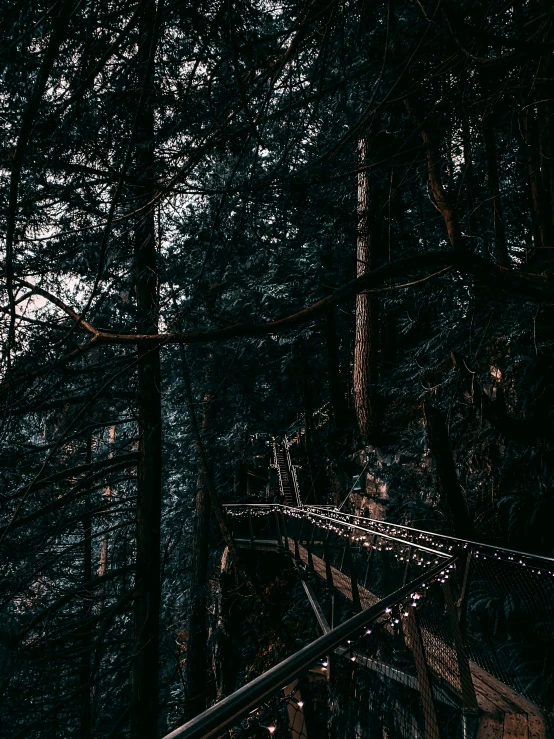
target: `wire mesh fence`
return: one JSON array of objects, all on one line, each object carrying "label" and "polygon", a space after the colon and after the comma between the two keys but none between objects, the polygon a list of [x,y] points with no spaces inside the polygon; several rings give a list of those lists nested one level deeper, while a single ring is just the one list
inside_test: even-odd
[{"label": "wire mesh fence", "polygon": [[[510,560],[476,552],[471,554],[468,566],[467,598],[465,608],[465,631],[470,658],[483,669],[543,709],[548,717],[554,711],[554,573],[546,569],[536,559],[531,566],[520,559]],[[554,721],[550,718],[551,729],[554,729]]]}]

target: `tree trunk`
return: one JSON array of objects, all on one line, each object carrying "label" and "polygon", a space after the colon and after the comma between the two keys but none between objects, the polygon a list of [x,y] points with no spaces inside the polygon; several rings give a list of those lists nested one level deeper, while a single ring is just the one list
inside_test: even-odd
[{"label": "tree trunk", "polygon": [[488,183],[491,197],[493,221],[495,252],[495,259],[497,264],[503,267],[510,268],[510,260],[507,247],[500,192],[496,144],[494,131],[491,125],[486,121],[483,128],[488,175]]},{"label": "tree trunk", "polygon": [[333,307],[327,313],[325,319],[325,334],[327,354],[328,385],[330,402],[337,431],[341,431],[345,429],[347,425],[348,414],[343,383],[340,372],[340,366],[336,323],[335,308]]},{"label": "tree trunk", "polygon": [[[553,109],[551,101],[539,103],[537,113],[539,157],[540,162],[543,199],[543,210],[545,242],[551,249],[554,245],[554,175],[552,138],[553,124]],[[550,70],[550,78],[554,66],[550,58],[546,63]]]},{"label": "tree trunk", "polygon": [[444,220],[449,240],[453,248],[457,250],[465,250],[466,246],[462,236],[457,213],[442,182],[441,169],[441,159],[435,135],[431,131],[430,122],[424,122],[424,118],[421,114],[415,101],[406,99],[405,104],[408,111],[412,116],[418,127],[425,147],[427,162],[428,181],[436,205]]},{"label": "tree trunk", "polygon": [[522,126],[524,137],[524,148],[530,197],[531,217],[533,227],[534,247],[540,249],[548,246],[545,225],[545,216],[540,171],[540,161],[538,153],[538,137],[536,133],[536,122],[532,106],[528,106],[522,118]]},{"label": "tree trunk", "polygon": [[[107,532],[103,535],[101,543],[98,572],[98,576],[102,576],[107,572],[109,544],[109,533]],[[113,458],[113,450],[115,439],[115,425],[111,425],[109,433],[109,440],[110,450],[107,455],[109,459]],[[104,606],[104,586],[102,585],[98,592],[98,606],[101,611]],[[110,503],[112,495],[111,487],[107,486],[105,489],[104,494],[108,503]]]},{"label": "tree trunk", "polygon": [[[353,367],[353,390],[354,404],[359,432],[363,442],[376,444],[378,429],[377,397],[376,392],[378,349],[378,299],[366,293],[361,293],[356,296],[355,313],[355,333]],[[364,168],[367,164],[367,152],[368,144],[366,139],[361,139],[358,143],[358,166],[360,170],[358,176],[357,215],[357,259],[356,274],[358,278],[376,266],[377,238],[377,230],[374,220],[376,193],[372,192],[369,174]]]},{"label": "tree trunk", "polygon": [[[189,720],[207,708],[207,652],[208,630],[207,612],[208,606],[207,597],[210,513],[211,507],[209,493],[206,486],[206,475],[201,461],[199,459],[199,469],[197,481],[196,510],[192,555],[191,600],[187,633],[186,660],[184,676],[185,686],[185,705],[186,719]],[[207,403],[202,426],[206,430],[213,403]],[[201,455],[197,444],[197,456]]]},{"label": "tree trunk", "polygon": [[[160,583],[161,558],[160,545],[162,483],[162,441],[160,352],[158,346],[138,345],[138,383],[139,459],[137,473],[137,514],[136,531],[137,543],[135,621],[135,652],[133,664],[131,723],[131,738],[136,739],[158,739],[158,695]],[[153,61],[157,21],[155,1],[147,0],[140,22],[141,43],[138,55],[138,85],[140,94],[137,116],[135,150],[135,170],[137,203],[145,205],[150,201],[154,186],[155,169],[154,150]],[[138,332],[157,333],[159,313],[157,265],[154,210],[147,207],[139,216],[134,235],[134,266]]]},{"label": "tree trunk", "polygon": [[314,413],[312,390],[310,383],[310,376],[308,355],[306,347],[302,346],[300,350],[300,361],[301,391],[305,423],[306,454],[308,462],[310,482],[311,486],[306,497],[305,503],[309,502],[316,505],[319,503],[319,497],[317,491],[318,474],[316,452],[316,431],[313,418],[313,411]]},{"label": "tree trunk", "polygon": [[473,149],[471,139],[471,133],[469,121],[467,116],[463,116],[462,121],[462,137],[464,164],[464,178],[467,197],[468,223],[471,236],[475,237],[479,231],[476,214],[475,201],[475,185],[474,178]]},{"label": "tree trunk", "polygon": [[185,347],[180,343],[185,395],[200,465],[204,476],[204,483],[210,497],[211,509],[236,570],[239,577],[247,586],[258,602],[265,605],[266,599],[259,585],[242,565],[236,544],[227,523],[226,514],[217,494],[211,473],[208,458],[203,443],[195,408]]},{"label": "tree trunk", "polygon": [[[92,733],[91,720],[92,716],[91,695],[91,653],[89,647],[93,637],[90,628],[84,630],[82,637],[82,653],[80,667],[80,683],[82,687],[80,719],[80,739],[91,739]],[[83,581],[88,584],[92,579],[92,519],[90,511],[90,502],[87,496],[84,503],[85,511],[82,518],[83,532]],[[82,615],[82,622],[86,623],[91,616],[93,601],[93,594],[89,592],[84,595]],[[86,457],[86,464],[92,464],[92,440],[90,436],[87,440]]]},{"label": "tree trunk", "polygon": [[464,539],[470,539],[474,533],[463,492],[459,482],[450,446],[447,427],[442,414],[427,400],[424,404],[424,416],[430,453],[436,467],[436,480],[440,501],[451,524],[455,535]]}]

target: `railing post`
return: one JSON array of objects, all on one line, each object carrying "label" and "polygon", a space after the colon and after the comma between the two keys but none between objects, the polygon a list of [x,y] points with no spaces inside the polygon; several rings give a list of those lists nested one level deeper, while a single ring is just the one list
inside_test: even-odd
[{"label": "railing post", "polygon": [[413,548],[414,547],[410,546],[408,552],[407,561],[405,567],[402,585],[406,585],[408,577],[409,573],[409,569],[413,552]]},{"label": "railing post", "polygon": [[355,559],[352,553],[350,545],[347,543],[346,552],[347,562],[350,572],[351,588],[353,605],[354,611],[361,611],[362,609],[358,587],[357,575],[355,567]]},{"label": "railing post", "polygon": [[463,639],[457,612],[450,586],[450,582],[446,581],[441,585],[447,612],[451,626],[458,664],[459,669],[462,699],[462,707],[464,711],[471,712],[477,712],[478,706],[465,645]]},{"label": "railing post", "polygon": [[289,542],[287,532],[286,521],[285,516],[283,512],[280,513],[280,518],[282,523],[282,527],[284,539],[284,543],[285,551],[289,553]]},{"label": "railing post", "polygon": [[363,585],[364,589],[367,588],[367,582],[368,578],[373,557],[374,550],[374,546],[376,541],[377,536],[373,534],[368,553],[368,557]]},{"label": "railing post", "polygon": [[252,515],[251,510],[249,507],[248,514],[248,520],[250,539],[250,548],[253,549],[254,547],[254,543],[255,539],[252,521]]},{"label": "railing post", "polygon": [[330,553],[328,540],[329,534],[329,530],[326,535],[323,539],[323,552],[326,570],[326,578],[328,587],[331,588],[333,587],[333,578],[330,559]]},{"label": "railing post", "polygon": [[283,550],[283,543],[281,533],[281,529],[280,525],[279,514],[276,509],[274,512],[274,517],[276,528],[276,537],[278,549]]},{"label": "railing post", "polygon": [[458,556],[458,561],[463,569],[462,583],[460,589],[460,596],[456,604],[459,616],[460,629],[463,637],[465,635],[467,612],[467,607],[468,593],[470,585],[470,571],[473,552],[469,549],[462,550]]},{"label": "railing post", "polygon": [[414,659],[422,702],[423,713],[425,729],[424,733],[425,739],[440,739],[440,736],[434,701],[431,682],[424,649],[416,613],[412,608],[404,622],[404,632],[407,638],[408,644],[412,651]]},{"label": "railing post", "polygon": [[314,568],[314,565],[312,553],[312,546],[315,534],[316,526],[315,521],[312,526],[312,531],[311,535],[310,540],[306,539],[306,545],[308,556],[307,554],[308,562],[308,566],[313,572]]}]

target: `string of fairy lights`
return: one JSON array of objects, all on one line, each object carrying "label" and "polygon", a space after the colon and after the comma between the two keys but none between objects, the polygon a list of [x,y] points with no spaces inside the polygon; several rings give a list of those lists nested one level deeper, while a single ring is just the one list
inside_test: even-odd
[{"label": "string of fairy lights", "polygon": [[[277,504],[241,504],[226,506],[227,513],[234,518],[250,517],[256,519],[282,512],[287,518],[304,520],[327,532],[331,532],[350,541],[353,545],[380,551],[387,550],[401,562],[411,558],[418,566],[431,566],[439,564],[441,559],[462,551],[470,551],[473,557],[521,566],[539,576],[554,577],[554,564],[549,559],[475,542],[469,542],[429,532],[424,532],[404,526],[339,512],[333,509],[310,507],[295,508]],[[399,546],[400,550],[395,550],[394,545]]]}]

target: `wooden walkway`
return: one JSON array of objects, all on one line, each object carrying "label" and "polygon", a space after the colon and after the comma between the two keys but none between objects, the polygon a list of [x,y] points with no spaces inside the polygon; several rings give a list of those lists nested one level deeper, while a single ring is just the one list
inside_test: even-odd
[{"label": "wooden walkway", "polygon": [[[471,661],[469,665],[479,710],[479,719],[476,739],[546,739],[546,729],[543,715],[539,708]],[[444,676],[453,671],[450,665],[445,659],[445,643],[437,644],[437,638],[422,627],[422,636],[429,665],[434,672]],[[331,565],[331,573],[334,587],[349,600],[353,601],[351,578]],[[251,548],[268,551],[279,551],[276,541],[251,542],[243,539],[236,539],[238,548]],[[365,609],[378,602],[380,597],[358,584],[358,589],[361,605]],[[321,579],[326,580],[326,562],[321,558],[312,553],[314,571]],[[399,679],[409,684],[417,679],[390,668],[392,679],[396,679],[392,673],[398,673]],[[302,562],[308,567],[308,550],[300,544],[298,550]],[[364,664],[371,668],[379,663],[364,658]],[[289,551],[294,555],[295,548],[293,540],[288,540]],[[441,700],[440,690],[435,690],[435,697]],[[451,680],[454,685],[459,678],[453,674]]]}]

